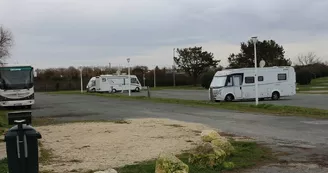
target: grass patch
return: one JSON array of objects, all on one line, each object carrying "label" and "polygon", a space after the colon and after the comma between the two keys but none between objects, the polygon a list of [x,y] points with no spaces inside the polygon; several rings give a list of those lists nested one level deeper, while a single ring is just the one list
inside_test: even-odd
[{"label": "grass patch", "polygon": [[39,140],[40,155],[39,159],[39,163],[45,165],[50,164],[50,163],[53,159],[54,157],[53,153],[51,149],[46,149],[40,141]]},{"label": "grass patch", "polygon": [[[117,98],[129,100],[139,100],[156,102],[161,103],[179,104],[191,106],[197,106],[215,108],[225,109],[246,112],[270,114],[284,116],[297,116],[308,117],[313,118],[328,119],[328,110],[319,109],[315,108],[310,108],[294,106],[288,106],[268,104],[261,104],[257,105],[241,103],[227,102],[221,102],[217,103],[213,102],[196,100],[188,100],[169,98],[148,98],[144,96],[134,96],[130,97],[126,95],[120,94],[111,94],[89,93],[82,93],[85,95],[99,96],[113,98]],[[57,94],[82,94],[75,91],[62,91],[60,92],[51,92]]]},{"label": "grass patch", "polygon": [[173,87],[175,86],[158,87],[152,87],[151,90],[206,90],[206,89],[200,86],[186,85],[182,86],[177,86]]},{"label": "grass patch", "polygon": [[[270,149],[257,144],[254,142],[248,142],[232,141],[231,144],[235,147],[235,152],[225,160],[228,162],[233,162],[235,166],[234,168],[229,170],[237,170],[254,167],[260,165],[271,162],[275,160]],[[133,165],[129,165],[119,168],[117,168],[118,172],[123,173],[150,173],[155,171],[156,161],[152,160],[153,161],[149,161],[138,163]],[[188,162],[189,154],[186,153],[176,156],[188,165],[190,170],[189,173],[215,173],[222,172],[226,170],[224,167],[219,167],[214,169],[206,168],[202,168],[198,166],[189,164]]]},{"label": "grass patch", "polygon": [[7,173],[8,172],[8,168],[7,159],[6,158],[1,160],[0,161],[0,173]]},{"label": "grass patch", "polygon": [[306,91],[328,91],[328,77],[323,77],[321,78],[314,79],[310,82],[312,83],[308,85],[297,85],[298,89],[299,92]]}]

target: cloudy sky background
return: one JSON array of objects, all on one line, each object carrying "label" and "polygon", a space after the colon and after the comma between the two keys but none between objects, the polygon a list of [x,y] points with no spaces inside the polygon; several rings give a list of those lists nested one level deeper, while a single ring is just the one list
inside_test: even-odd
[{"label": "cloudy sky background", "polygon": [[213,52],[216,59],[221,59],[221,65],[227,65],[227,58],[229,54],[239,52],[241,42],[247,41],[251,36],[258,36],[260,40],[265,39],[273,39],[285,47],[286,57],[295,60],[298,54],[313,51],[324,60],[328,60],[328,0],[189,0],[37,0],[0,0],[0,25],[12,31],[16,43],[12,49],[12,55],[8,62],[29,63],[38,68],[75,66],[86,65],[106,65],[110,62],[113,66],[126,65],[126,58],[131,58],[131,65],[147,65],[152,67],[156,65],[168,67],[172,65],[173,48],[181,48],[191,46],[202,46],[205,50]]}]

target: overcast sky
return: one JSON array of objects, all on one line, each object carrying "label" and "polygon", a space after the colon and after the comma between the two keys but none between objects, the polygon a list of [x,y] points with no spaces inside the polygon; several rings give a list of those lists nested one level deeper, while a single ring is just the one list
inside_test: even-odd
[{"label": "overcast sky", "polygon": [[106,65],[110,62],[114,66],[127,64],[126,58],[131,58],[131,65],[143,64],[152,67],[156,65],[168,67],[172,65],[173,48],[181,48],[189,46],[202,46],[205,50],[213,52],[216,59],[221,59],[221,65],[227,65],[227,58],[229,54],[239,52],[241,42],[247,41],[251,36],[258,36],[260,40],[267,39],[273,39],[285,47],[286,57],[294,60],[298,54],[313,51],[324,60],[328,60],[328,4],[328,0],[194,0],[37,0],[0,0],[0,25],[12,31],[15,42],[9,62],[29,63],[38,68],[75,66],[86,65]]}]

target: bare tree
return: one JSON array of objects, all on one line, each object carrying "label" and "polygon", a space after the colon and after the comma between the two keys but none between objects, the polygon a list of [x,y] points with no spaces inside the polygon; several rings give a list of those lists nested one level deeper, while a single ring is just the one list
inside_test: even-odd
[{"label": "bare tree", "polygon": [[10,31],[9,30],[5,30],[1,25],[0,28],[0,64],[3,65],[4,61],[4,59],[10,55],[9,48],[10,50],[10,48],[13,44],[13,37]]},{"label": "bare tree", "polygon": [[298,65],[302,65],[301,66],[313,64],[320,63],[322,62],[320,58],[318,57],[317,56],[314,52],[310,52],[306,54],[299,54],[297,58],[298,60]]}]

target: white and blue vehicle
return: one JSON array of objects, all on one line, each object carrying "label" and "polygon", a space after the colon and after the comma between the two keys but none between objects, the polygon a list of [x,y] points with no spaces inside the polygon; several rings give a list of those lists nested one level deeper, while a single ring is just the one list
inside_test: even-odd
[{"label": "white and blue vehicle", "polygon": [[[213,92],[214,99],[217,101],[228,101],[249,99],[253,99],[256,97],[255,86],[255,72],[254,68],[242,68],[238,69],[229,69],[216,72],[211,83],[210,87],[212,88]],[[262,99],[269,98],[273,100],[277,100],[282,97],[292,96],[296,94],[296,76],[294,68],[290,66],[282,66],[278,67],[270,67],[258,68],[257,72],[258,88],[258,98]]]},{"label": "white and blue vehicle", "polygon": [[22,66],[14,65],[12,66],[4,66],[0,67],[0,106],[3,107],[11,107],[15,106],[31,108],[34,103],[35,103],[34,96],[34,81],[33,83],[34,75],[34,71],[32,66]]}]

